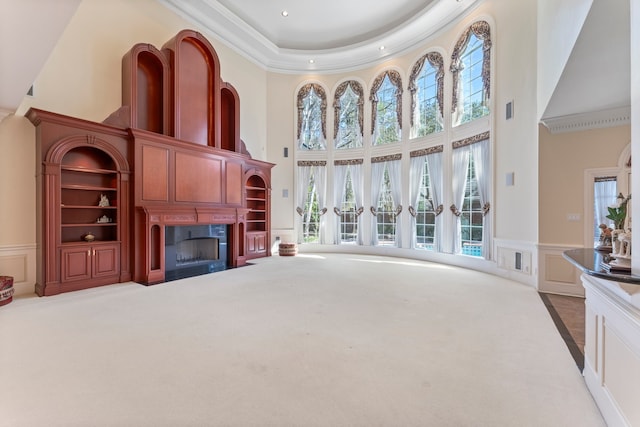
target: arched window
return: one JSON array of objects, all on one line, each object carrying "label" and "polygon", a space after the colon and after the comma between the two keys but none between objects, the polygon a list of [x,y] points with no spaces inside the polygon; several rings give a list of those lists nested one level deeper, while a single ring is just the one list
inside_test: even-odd
[{"label": "arched window", "polygon": [[490,166],[489,137],[489,131],[464,140],[453,142],[453,181],[452,185],[454,203],[450,208],[454,215],[454,253],[460,253],[490,259],[491,245],[491,223],[489,214],[491,191],[490,187],[491,181],[489,170]]},{"label": "arched window", "polygon": [[459,125],[489,114],[490,78],[490,60],[491,40],[489,24],[483,20],[471,25],[459,39],[454,49],[452,56],[451,70],[454,80],[452,105],[453,125]]},{"label": "arched window", "polygon": [[384,171],[383,180],[376,212],[377,220],[377,230],[378,246],[391,246],[395,245],[396,227],[394,202],[391,191],[391,179],[389,175],[389,170],[385,166]]},{"label": "arched window", "polygon": [[324,243],[323,234],[323,217],[327,210],[325,206],[326,180],[326,161],[299,161],[297,175],[297,204],[296,211],[300,217],[299,228],[298,243]]},{"label": "arched window", "polygon": [[372,87],[370,97],[372,104],[372,123],[373,145],[380,145],[399,141],[401,137],[402,109],[402,84],[400,74],[393,70],[388,70],[376,78]]},{"label": "arched window", "polygon": [[325,91],[320,85],[313,83],[309,83],[300,89],[297,96],[298,119],[297,130],[298,148],[304,150],[324,150],[326,147],[326,108],[327,104]]},{"label": "arched window", "polygon": [[410,201],[409,212],[412,217],[412,248],[441,251],[442,243],[443,207],[442,203],[443,189],[443,178],[442,173],[443,145],[432,147],[411,152],[410,173],[410,186],[409,193]]},{"label": "arched window", "polygon": [[476,160],[471,152],[468,158],[464,197],[460,216],[461,224],[461,235],[462,253],[467,255],[478,256],[482,256],[482,239],[483,217],[482,206],[478,191],[478,183],[476,171]]},{"label": "arched window", "polygon": [[415,249],[421,249],[434,250],[435,230],[436,210],[431,189],[430,176],[428,164],[425,158],[422,170],[418,198],[418,202],[415,214],[416,222],[416,240]]},{"label": "arched window", "polygon": [[372,158],[371,173],[371,212],[373,216],[371,226],[371,246],[393,246],[402,247],[400,224],[400,215],[402,208],[401,154]]},{"label": "arched window", "polygon": [[341,213],[340,222],[340,243],[351,243],[353,244],[357,242],[358,220],[358,215],[352,178],[351,174],[348,170],[345,180],[344,193],[340,208]]},{"label": "arched window", "polygon": [[408,88],[411,93],[411,138],[421,137],[432,133],[441,131],[443,128],[443,89],[444,71],[443,58],[438,52],[431,52],[421,57],[416,63],[412,69]]},{"label": "arched window", "polygon": [[318,243],[320,236],[320,211],[318,205],[317,189],[315,176],[312,175],[308,184],[307,198],[305,201],[305,207],[303,217],[303,243]]},{"label": "arched window", "polygon": [[364,96],[362,86],[356,81],[350,80],[340,84],[336,90],[334,101],[334,132],[335,148],[340,149],[356,148],[362,146],[363,127],[363,118]]}]

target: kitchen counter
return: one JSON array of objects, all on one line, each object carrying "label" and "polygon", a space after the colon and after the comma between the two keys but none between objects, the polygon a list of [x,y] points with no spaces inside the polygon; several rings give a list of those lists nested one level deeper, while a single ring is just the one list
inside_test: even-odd
[{"label": "kitchen counter", "polygon": [[609,261],[608,253],[596,250],[592,248],[583,248],[579,249],[573,249],[565,251],[562,256],[586,274],[607,280],[632,284],[636,285],[640,285],[640,276],[634,275],[629,272],[612,271],[608,273],[602,266],[603,262],[605,263]]}]

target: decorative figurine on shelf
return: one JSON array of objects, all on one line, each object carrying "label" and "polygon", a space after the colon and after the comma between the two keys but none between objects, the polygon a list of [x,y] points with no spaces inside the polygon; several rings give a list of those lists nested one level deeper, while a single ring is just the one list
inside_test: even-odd
[{"label": "decorative figurine on shelf", "polygon": [[82,236],[83,240],[88,241],[86,242],[91,242],[95,240],[95,236],[91,233],[90,232]]},{"label": "decorative figurine on shelf", "polygon": [[621,233],[615,233],[616,235],[613,251],[611,256],[617,258],[622,258],[631,259],[631,232],[623,232]]},{"label": "decorative figurine on shelf", "polygon": [[108,223],[112,222],[111,218],[110,218],[105,215],[104,215],[96,220],[98,221],[96,222],[101,223]]},{"label": "decorative figurine on shelf", "polygon": [[601,233],[599,239],[599,243],[595,250],[612,250],[612,229],[605,224],[600,224],[599,227],[601,229]]},{"label": "decorative figurine on shelf", "polygon": [[102,194],[101,193],[100,200],[98,206],[101,207],[109,207],[110,205],[110,203],[106,195]]}]

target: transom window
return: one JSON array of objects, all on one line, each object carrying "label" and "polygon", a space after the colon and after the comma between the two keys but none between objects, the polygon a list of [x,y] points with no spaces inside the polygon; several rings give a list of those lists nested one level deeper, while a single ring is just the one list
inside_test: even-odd
[{"label": "transom window", "polygon": [[325,150],[325,129],[326,97],[322,88],[315,84],[309,84],[302,88],[298,94],[298,148],[305,150]]},{"label": "transom window", "polygon": [[391,80],[387,72],[375,93],[372,104],[373,114],[375,118],[373,130],[374,132],[374,145],[380,145],[400,141],[400,119],[399,115],[400,107],[398,97],[401,93],[400,89]]},{"label": "transom window", "polygon": [[460,123],[465,123],[486,115],[489,113],[484,101],[485,96],[482,73],[484,57],[483,42],[473,34],[471,34],[467,45],[460,58],[461,65],[460,78],[460,103],[459,107],[463,111],[460,119]]},{"label": "transom window", "polygon": [[414,114],[414,119],[411,138],[413,138],[425,136],[429,134],[441,131],[442,127],[438,102],[438,94],[437,71],[433,66],[426,62],[415,82],[416,88],[416,102]]},{"label": "transom window", "polygon": [[361,110],[361,95],[354,92],[351,84],[348,84],[344,92],[337,101],[336,112],[336,116],[337,129],[335,141],[335,147],[338,149],[344,149],[362,147]]}]

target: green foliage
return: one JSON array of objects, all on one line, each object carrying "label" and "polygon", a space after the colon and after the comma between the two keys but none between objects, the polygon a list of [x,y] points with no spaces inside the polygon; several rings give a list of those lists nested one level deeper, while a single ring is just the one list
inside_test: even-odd
[{"label": "green foliage", "polygon": [[627,211],[627,204],[631,197],[631,195],[624,197],[621,192],[617,197],[617,203],[614,207],[607,207],[609,214],[605,217],[613,221],[616,229],[623,229],[626,217]]}]

